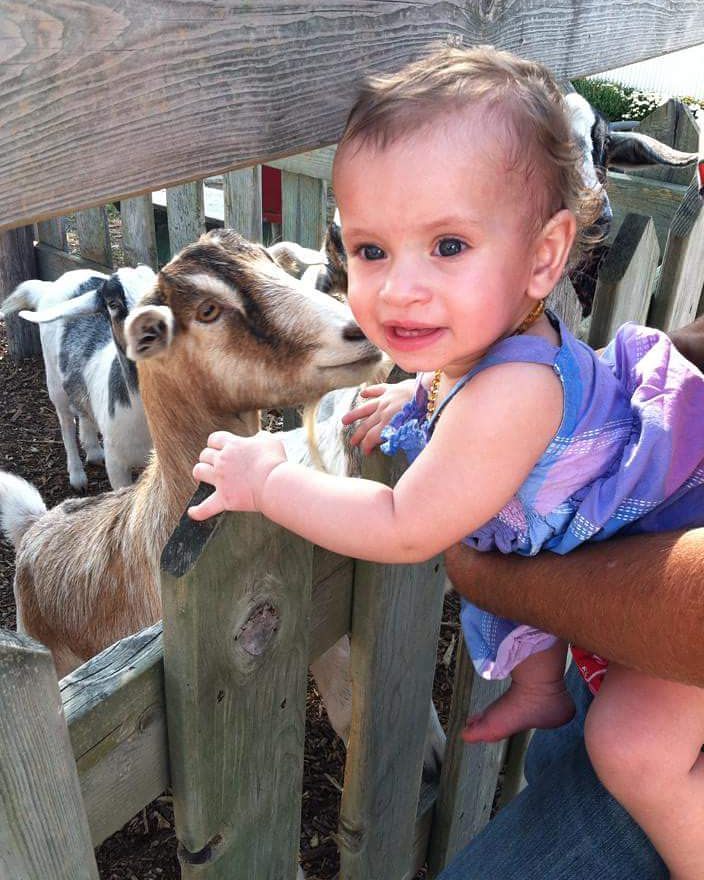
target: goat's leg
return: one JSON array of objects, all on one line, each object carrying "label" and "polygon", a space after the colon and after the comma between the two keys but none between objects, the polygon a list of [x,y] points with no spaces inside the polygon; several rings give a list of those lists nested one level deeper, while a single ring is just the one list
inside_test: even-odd
[{"label": "goat's leg", "polygon": [[83,492],[87,487],[87,479],[80,455],[76,435],[75,417],[63,389],[52,388],[50,383],[49,388],[49,394],[56,411],[60,426],[62,438],[66,454],[68,475],[70,484],[75,490]]},{"label": "goat's leg", "polygon": [[108,437],[104,440],[105,448],[105,464],[109,481],[112,489],[117,489],[132,484],[132,468],[130,463],[124,461],[122,453],[119,447],[111,443]]},{"label": "goat's leg", "polygon": [[97,426],[92,416],[81,413],[78,418],[80,443],[86,454],[86,462],[93,464],[102,464],[105,458],[104,453],[99,440]]},{"label": "goat's leg", "polygon": [[[313,662],[310,667],[316,686],[325,706],[332,727],[347,746],[349,736],[352,714],[351,671],[350,662],[350,644],[348,636],[344,636]],[[423,778],[429,781],[438,780],[445,749],[445,736],[434,705],[431,701],[426,739],[424,750]]]},{"label": "goat's leg", "polygon": [[309,668],[315,680],[317,689],[325,706],[332,727],[346,745],[349,737],[352,713],[351,676],[350,665],[350,646],[349,637],[345,635],[313,662]]}]

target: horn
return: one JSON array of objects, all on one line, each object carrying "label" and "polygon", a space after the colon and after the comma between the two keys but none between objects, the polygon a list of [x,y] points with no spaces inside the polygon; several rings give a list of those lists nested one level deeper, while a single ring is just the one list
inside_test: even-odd
[{"label": "horn", "polygon": [[633,168],[642,168],[657,164],[679,167],[688,165],[697,160],[697,153],[686,153],[672,148],[649,136],[634,132],[626,132],[610,130],[608,141],[606,165],[611,166],[617,166]]}]

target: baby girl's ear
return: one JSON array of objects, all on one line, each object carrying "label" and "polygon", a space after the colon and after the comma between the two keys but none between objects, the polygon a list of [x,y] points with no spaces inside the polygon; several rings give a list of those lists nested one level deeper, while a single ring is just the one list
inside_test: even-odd
[{"label": "baby girl's ear", "polygon": [[536,299],[541,299],[548,295],[560,279],[573,244],[576,232],[576,219],[570,210],[562,209],[550,218],[537,237],[535,247],[535,257],[528,293]]}]

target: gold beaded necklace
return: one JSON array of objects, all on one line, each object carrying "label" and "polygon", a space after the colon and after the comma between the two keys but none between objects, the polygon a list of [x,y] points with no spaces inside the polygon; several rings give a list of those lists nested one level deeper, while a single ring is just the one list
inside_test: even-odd
[{"label": "gold beaded necklace", "polygon": [[[442,376],[442,369],[436,369],[429,387],[426,411],[426,417],[429,422],[436,409],[439,389]],[[527,315],[511,336],[521,335],[538,320],[545,310],[544,300],[540,300]]]}]

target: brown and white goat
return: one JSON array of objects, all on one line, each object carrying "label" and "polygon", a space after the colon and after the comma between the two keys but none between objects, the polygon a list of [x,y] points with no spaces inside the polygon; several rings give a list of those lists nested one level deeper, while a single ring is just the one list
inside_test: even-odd
[{"label": "brown and white goat", "polygon": [[37,492],[21,479],[0,472],[0,513],[3,529],[16,547],[15,593],[19,626],[51,649],[60,676],[117,640],[160,619],[159,556],[196,486],[190,472],[210,432],[221,427],[246,436],[259,430],[259,409],[312,401],[332,388],[359,383],[372,377],[380,365],[381,353],[363,336],[345,305],[305,287],[278,268],[265,250],[226,230],[207,234],[186,249],[160,272],[155,285],[124,325],[129,355],[137,360],[144,407],[154,443],[154,455],[136,485],[87,499],[68,500],[47,512]]}]

